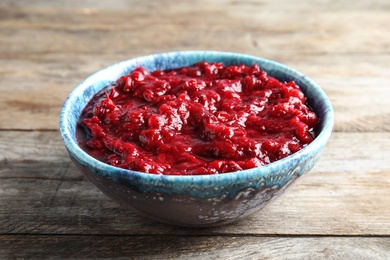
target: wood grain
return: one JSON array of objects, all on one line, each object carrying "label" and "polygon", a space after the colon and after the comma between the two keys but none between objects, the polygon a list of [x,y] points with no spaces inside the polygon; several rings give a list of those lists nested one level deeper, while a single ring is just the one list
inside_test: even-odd
[{"label": "wood grain", "polygon": [[[390,75],[390,69],[388,65],[390,61],[390,55],[383,57],[373,57],[361,56],[357,58],[330,56],[316,56],[304,57],[300,60],[289,59],[285,57],[284,63],[307,73],[312,78],[327,92],[335,110],[335,131],[352,132],[390,132],[390,106],[387,99],[383,98],[390,95],[390,79],[385,75]],[[60,64],[67,61],[55,56],[51,57],[58,64],[49,66],[47,60],[34,64],[31,74],[26,74],[21,79],[22,72],[0,78],[0,109],[5,112],[0,113],[0,129],[58,129],[58,124],[60,109],[67,96],[80,81],[94,71],[109,65],[115,58],[109,58],[111,61],[104,65],[99,65],[92,60],[88,61],[88,56],[78,57],[78,62],[69,69],[65,68]],[[352,69],[349,76],[346,66]],[[368,59],[364,62],[360,62],[359,59]],[[116,56],[117,61],[121,60],[120,56]],[[334,60],[340,65],[334,65]],[[69,58],[67,62],[73,63]]]},{"label": "wood grain", "polygon": [[[0,110],[8,113],[0,113],[0,129],[58,129],[58,117],[62,104],[72,89],[88,75],[115,62],[142,55],[165,51],[196,49],[222,50],[246,53],[282,62],[308,75],[320,84],[329,95],[336,111],[335,131],[368,131],[372,132],[389,131],[390,119],[390,107],[387,101],[381,97],[390,95],[390,81],[386,75],[390,75],[390,35],[382,33],[390,26],[388,15],[389,5],[379,1],[368,6],[364,1],[358,1],[353,5],[336,3],[313,6],[306,3],[292,4],[287,1],[277,4],[253,1],[233,2],[218,1],[212,4],[197,0],[190,6],[168,1],[161,3],[147,4],[119,1],[115,7],[101,4],[89,9],[89,3],[67,4],[68,8],[57,9],[58,2],[47,4],[27,3],[10,5],[3,3],[0,10],[0,32],[5,36],[0,43]],[[132,7],[133,13],[126,11],[118,6]],[[257,15],[246,15],[255,7]],[[167,12],[160,13],[162,4]],[[311,16],[305,16],[310,6]]]},{"label": "wood grain", "polygon": [[[327,172],[337,173],[352,172],[386,172],[390,170],[390,164],[388,158],[390,158],[390,133],[384,132],[363,133],[359,132],[354,133],[336,132],[332,134],[320,160],[313,170],[320,173]],[[30,163],[37,163],[42,165],[59,163],[63,165],[69,164],[70,160],[58,131],[6,131],[4,130],[0,132],[0,149],[3,151],[0,154],[0,177],[10,177],[11,175],[22,174],[20,177],[25,177],[22,171],[14,171],[18,164],[21,167]],[[37,170],[33,175],[40,174]],[[57,169],[57,171],[63,171],[63,169]],[[27,170],[31,172],[34,168]]]},{"label": "wood grain", "polygon": [[69,159],[57,131],[42,132],[38,131],[28,132],[3,131],[0,137],[1,148],[4,152],[0,157],[0,193],[3,197],[0,201],[0,234],[81,234],[105,234],[109,235],[122,234],[166,234],[234,234],[325,235],[371,235],[390,236],[390,201],[385,198],[390,198],[390,165],[387,160],[390,156],[390,133],[334,133],[321,159],[311,172],[290,192],[267,208],[251,217],[229,226],[207,230],[181,229],[161,224],[142,218],[131,211],[123,209],[102,194],[93,185],[86,181]]},{"label": "wood grain", "polygon": [[269,237],[213,236],[209,237],[197,236],[82,236],[56,236],[52,237],[42,236],[0,236],[0,258],[13,259],[37,258],[42,259],[94,259],[98,258],[133,259],[237,259],[388,259],[390,255],[390,240],[386,238],[352,238],[338,237],[334,238],[322,237]]},{"label": "wood grain", "polygon": [[[199,234],[203,235],[218,234],[263,235],[338,235],[361,236],[390,236],[389,211],[389,203],[385,198],[389,198],[388,184],[378,183],[371,183],[366,187],[357,184],[353,186],[349,184],[354,178],[359,183],[367,183],[368,178],[361,177],[365,174],[358,174],[343,177],[344,181],[336,185],[322,184],[315,178],[313,173],[282,198],[260,212],[239,222],[230,225],[212,229],[184,229],[161,224],[142,217],[129,210],[121,208],[102,194],[87,181],[12,179],[2,180],[0,187],[3,200],[13,203],[2,203],[1,208],[0,234],[44,234],[49,235],[64,234],[98,234],[102,235],[133,234],[139,235],[146,234]],[[328,174],[327,181],[336,179],[333,174]],[[363,198],[360,191],[365,188],[365,195]],[[378,177],[382,173],[370,175]]]}]

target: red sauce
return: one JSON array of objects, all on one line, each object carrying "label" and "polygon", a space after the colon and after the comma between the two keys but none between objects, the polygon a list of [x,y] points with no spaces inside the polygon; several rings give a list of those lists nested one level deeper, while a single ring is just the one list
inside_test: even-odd
[{"label": "red sauce", "polygon": [[294,82],[281,82],[270,76],[256,65],[248,66],[243,65],[225,66],[221,63],[200,62],[195,65],[172,70],[149,72],[143,68],[137,68],[131,74],[121,77],[116,83],[94,96],[82,112],[77,133],[80,146],[95,158],[114,166],[148,173],[172,175],[192,175],[226,173],[257,167],[279,160],[298,151],[311,142],[314,137],[314,130],[319,120],[315,113],[308,108],[304,94]]}]

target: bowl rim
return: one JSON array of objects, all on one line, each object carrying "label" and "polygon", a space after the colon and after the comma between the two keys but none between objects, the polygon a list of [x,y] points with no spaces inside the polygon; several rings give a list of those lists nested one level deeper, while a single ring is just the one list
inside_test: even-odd
[{"label": "bowl rim", "polygon": [[[64,144],[70,155],[75,156],[82,165],[92,166],[104,176],[112,179],[123,178],[127,179],[131,178],[142,179],[146,179],[153,183],[157,183],[161,181],[167,182],[184,183],[198,183],[220,181],[225,181],[233,179],[239,180],[256,178],[260,175],[264,175],[275,169],[280,169],[286,162],[299,159],[323,147],[329,138],[333,129],[334,121],[334,111],[329,99],[323,89],[312,80],[303,74],[281,63],[255,56],[239,53],[219,51],[197,50],[189,50],[185,51],[178,51],[158,53],[149,55],[141,56],[118,62],[97,71],[89,76],[75,87],[70,93],[63,104],[60,115],[60,133]],[[72,137],[76,133],[70,133],[68,125],[68,118],[72,105],[80,91],[91,85],[91,82],[97,82],[102,80],[97,78],[100,74],[116,68],[124,68],[132,64],[138,64],[138,62],[165,56],[174,55],[179,55],[190,56],[195,54],[204,56],[211,55],[218,57],[225,58],[236,57],[253,60],[254,63],[266,63],[278,68],[280,70],[286,71],[295,78],[299,78],[312,88],[321,99],[325,106],[324,117],[321,118],[322,122],[322,129],[313,141],[305,147],[293,154],[269,164],[254,168],[233,172],[217,174],[203,175],[170,175],[154,174],[124,169],[109,165],[94,158],[82,149]]]}]

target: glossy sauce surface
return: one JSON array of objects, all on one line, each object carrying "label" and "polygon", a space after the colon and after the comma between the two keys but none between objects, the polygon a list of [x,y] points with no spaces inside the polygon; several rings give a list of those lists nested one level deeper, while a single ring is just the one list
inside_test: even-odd
[{"label": "glossy sauce surface", "polygon": [[194,65],[173,70],[149,72],[143,68],[138,68],[128,75],[122,77],[115,83],[94,96],[83,111],[78,123],[77,137],[81,147],[95,158],[114,166],[148,173],[172,175],[193,175],[227,173],[257,167],[279,160],[300,150],[314,139],[314,130],[319,121],[315,113],[308,108],[304,94],[294,82],[281,82],[270,76],[256,65],[249,66],[243,65],[225,66],[221,63],[200,62]]}]

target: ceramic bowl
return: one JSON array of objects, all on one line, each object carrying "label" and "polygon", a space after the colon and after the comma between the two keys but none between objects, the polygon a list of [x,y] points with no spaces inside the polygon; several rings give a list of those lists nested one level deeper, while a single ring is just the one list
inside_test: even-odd
[{"label": "ceramic bowl", "polygon": [[[268,60],[243,54],[209,51],[184,51],[152,55],[132,59],[115,64],[97,72],[86,79],[73,90],[65,102],[60,115],[60,129],[64,144],[68,151],[71,159],[90,181],[104,193],[118,203],[150,218],[170,224],[189,227],[201,227],[216,226],[229,223],[253,214],[263,208],[282,194],[304,174],[313,168],[320,156],[331,134],[334,119],[332,106],[324,91],[314,82],[302,74],[284,65]],[[170,176],[150,174],[117,168],[99,161],[90,156],[79,147],[76,138],[76,123],[83,108],[92,97],[103,88],[116,81],[120,76],[128,74],[133,71],[136,67],[141,66],[151,71],[175,68],[193,64],[199,61],[222,62],[226,65],[238,64],[242,63],[248,65],[257,64],[270,75],[282,81],[295,81],[306,95],[310,106],[316,112],[320,119],[319,133],[315,140],[307,146],[296,153],[283,159],[261,167],[236,172],[213,175],[189,176]]]}]

